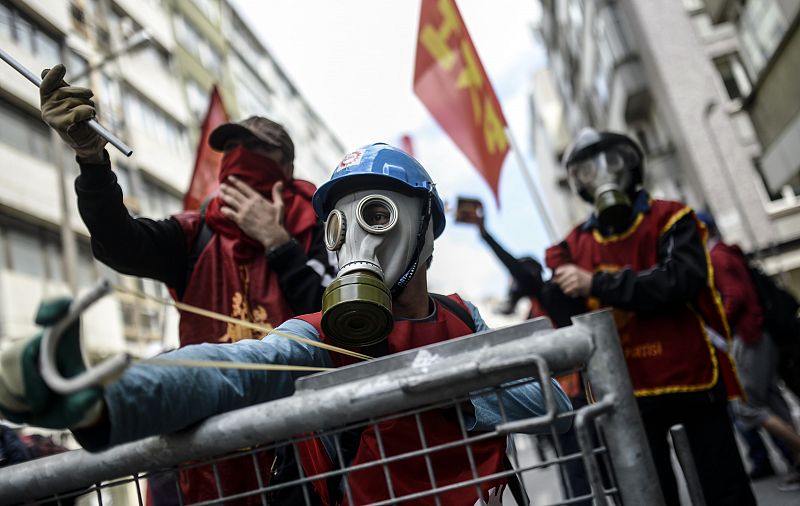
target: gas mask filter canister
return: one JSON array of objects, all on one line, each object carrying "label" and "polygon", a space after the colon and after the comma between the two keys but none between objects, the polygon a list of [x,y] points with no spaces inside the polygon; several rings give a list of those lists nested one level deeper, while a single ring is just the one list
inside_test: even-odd
[{"label": "gas mask filter canister", "polygon": [[[406,272],[414,258],[422,211],[422,200],[392,191],[361,191],[342,197],[329,214],[325,224],[325,242],[328,249],[337,253],[340,268],[337,276],[323,293],[321,326],[326,336],[338,344],[353,347],[363,347],[375,344],[386,338],[393,328],[392,301],[391,289]],[[426,234],[426,244],[418,258],[427,259],[432,252],[433,237],[430,231]]]}]

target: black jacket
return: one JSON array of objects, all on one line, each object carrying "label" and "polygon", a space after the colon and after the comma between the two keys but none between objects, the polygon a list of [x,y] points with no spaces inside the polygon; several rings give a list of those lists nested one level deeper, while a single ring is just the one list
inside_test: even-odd
[{"label": "black jacket", "polygon": [[[79,212],[91,235],[92,250],[96,258],[113,269],[124,274],[160,280],[181,295],[186,285],[189,259],[188,242],[180,225],[173,217],[157,220],[132,216],[124,205],[122,192],[107,155],[103,164],[80,163],[80,174],[75,182]],[[297,315],[320,311],[323,290],[336,274],[335,260],[325,248],[322,223],[317,223],[308,255],[296,241],[292,241],[269,256],[270,268],[278,274],[280,286],[287,301]]]}]

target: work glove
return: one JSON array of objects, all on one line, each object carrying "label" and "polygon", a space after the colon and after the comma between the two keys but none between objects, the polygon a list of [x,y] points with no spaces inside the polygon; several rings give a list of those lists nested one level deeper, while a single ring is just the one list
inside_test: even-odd
[{"label": "work glove", "polygon": [[[97,421],[102,413],[102,388],[90,387],[68,395],[61,395],[51,390],[44,381],[39,371],[39,354],[43,330],[34,337],[15,341],[0,351],[0,413],[10,421],[55,429],[87,427]],[[80,347],[80,328],[78,319],[65,330],[57,347],[56,364],[60,374],[68,379],[86,370]],[[53,325],[68,312],[71,298],[60,298],[41,303],[37,313],[36,323],[43,326]]]},{"label": "work glove", "polygon": [[94,103],[91,99],[93,93],[90,89],[76,86],[69,86],[63,79],[67,70],[61,63],[50,69],[42,70],[42,82],[40,88],[41,116],[44,121],[57,131],[59,135],[75,152],[79,157],[86,158],[96,157],[103,149],[107,141],[99,135],[87,125],[86,121],[95,117],[96,113]]}]

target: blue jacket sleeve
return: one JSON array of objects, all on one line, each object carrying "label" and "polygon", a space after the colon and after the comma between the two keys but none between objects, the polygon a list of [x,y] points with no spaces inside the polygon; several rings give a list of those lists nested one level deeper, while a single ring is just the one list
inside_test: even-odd
[{"label": "blue jacket sleeve", "polygon": [[[493,391],[472,393],[470,399],[474,409],[474,416],[466,416],[467,429],[477,431],[487,431],[502,423],[527,419],[543,415],[547,412],[547,408],[541,384],[535,381],[523,380],[505,384],[498,394]],[[550,379],[550,385],[554,393],[556,414],[567,412],[573,408],[571,402],[555,379]],[[465,302],[470,309],[478,331],[489,329],[476,307],[466,300]],[[556,421],[556,431],[563,432],[568,430],[571,424],[571,419],[561,418]],[[543,427],[540,431],[545,433],[549,431],[549,427]]]},{"label": "blue jacket sleeve", "polygon": [[[107,445],[114,445],[148,436],[177,431],[212,415],[288,396],[294,393],[294,381],[308,372],[260,371],[238,369],[196,368],[158,365],[142,363],[130,367],[120,380],[108,387],[104,394],[110,425]],[[187,347],[162,355],[163,359],[194,360],[332,367],[331,359],[325,350],[270,333],[261,340],[245,340],[232,344],[203,344]],[[290,320],[278,327],[280,331],[316,340],[318,336],[312,325],[300,320]]]}]

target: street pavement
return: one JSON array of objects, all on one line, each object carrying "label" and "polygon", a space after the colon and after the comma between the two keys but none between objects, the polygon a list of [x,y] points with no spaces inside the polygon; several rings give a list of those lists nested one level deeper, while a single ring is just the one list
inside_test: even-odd
[{"label": "street pavement", "polygon": [[781,482],[781,478],[776,476],[756,481],[751,484],[755,495],[760,506],[800,506],[800,491],[788,492],[783,492],[777,489]]},{"label": "street pavement", "polygon": [[[781,484],[787,470],[774,448],[768,442],[768,447],[775,467],[782,474],[752,482],[752,489],[760,506],[800,506],[800,491],[784,492],[777,489]],[[523,483],[531,500],[531,505],[539,506],[556,504],[563,500],[563,495],[556,465],[526,472],[523,476]],[[542,462],[541,456],[535,447],[533,438],[526,436],[515,436],[515,442],[522,468]],[[509,490],[507,488],[503,497],[503,505],[515,505],[514,501]],[[681,494],[682,504],[686,506],[691,506],[684,489]],[[545,453],[545,458],[550,460],[554,457],[549,448]]]}]

